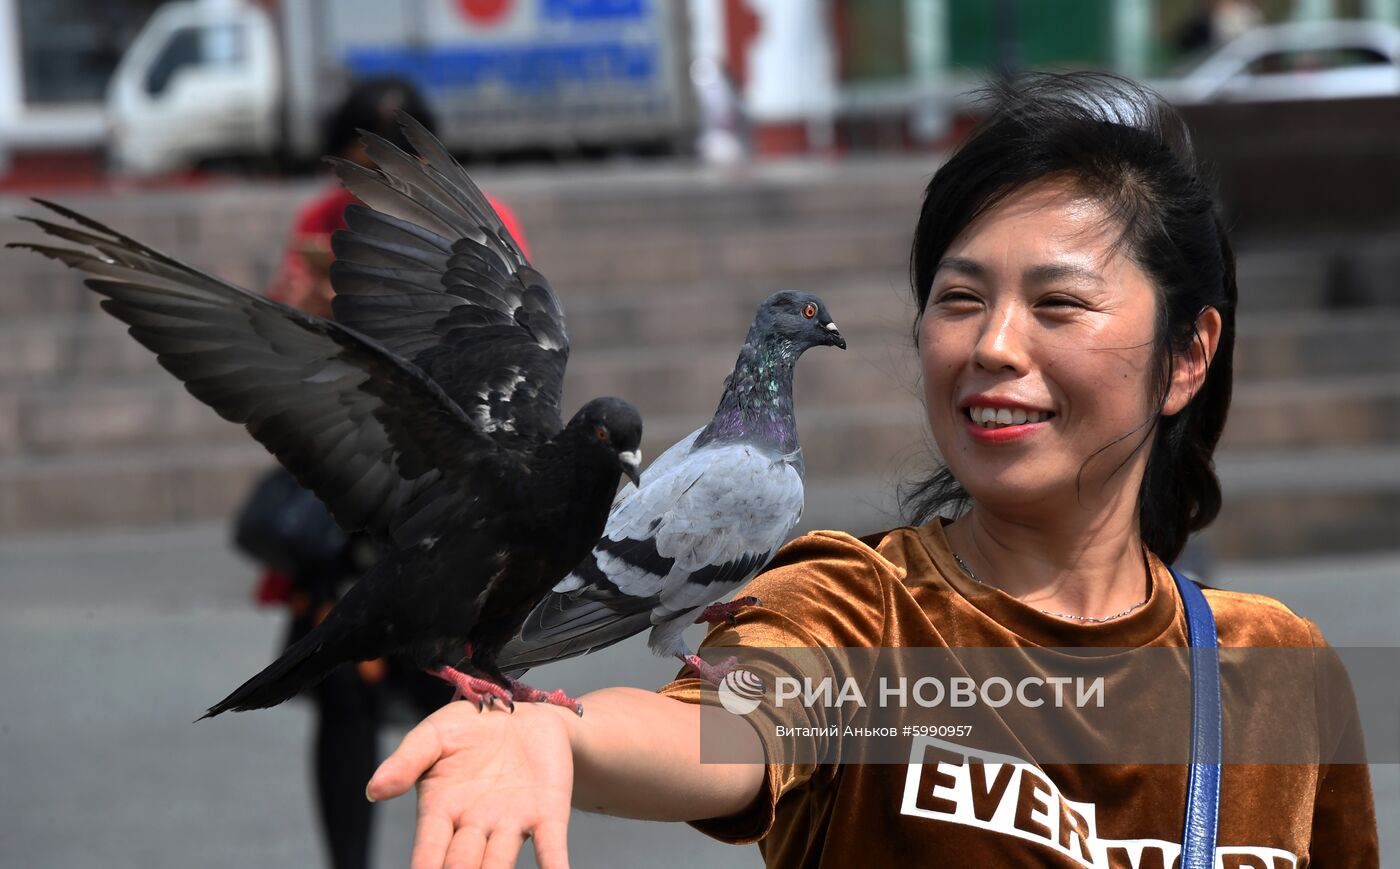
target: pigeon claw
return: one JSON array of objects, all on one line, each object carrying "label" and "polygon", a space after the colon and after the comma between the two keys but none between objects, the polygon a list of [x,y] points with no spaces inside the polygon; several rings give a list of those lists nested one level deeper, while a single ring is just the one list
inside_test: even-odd
[{"label": "pigeon claw", "polygon": [[571,710],[581,717],[583,713],[582,706],[578,701],[570,697],[561,689],[557,689],[551,692],[547,692],[532,687],[516,680],[510,678],[511,695],[514,700],[519,702],[542,703],[560,706]]},{"label": "pigeon claw", "polygon": [[750,595],[727,602],[715,603],[705,608],[695,620],[696,624],[704,623],[713,625],[724,622],[732,627],[737,625],[735,613],[748,607],[760,605],[760,598]]},{"label": "pigeon claw", "polygon": [[514,705],[511,693],[504,688],[488,680],[467,675],[451,667],[440,667],[429,671],[429,674],[446,681],[454,687],[453,701],[462,700],[475,703],[479,711],[483,711],[488,707],[493,708],[498,700],[513,712]]},{"label": "pigeon claw", "polygon": [[707,663],[697,655],[692,654],[687,656],[677,656],[681,661],[692,669],[702,679],[714,685],[719,685],[724,679],[727,674],[737,666],[739,660],[734,656],[730,656],[713,665]]}]

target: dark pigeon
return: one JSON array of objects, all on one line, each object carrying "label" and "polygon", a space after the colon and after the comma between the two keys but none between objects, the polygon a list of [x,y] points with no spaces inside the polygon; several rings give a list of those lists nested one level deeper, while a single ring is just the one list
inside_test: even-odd
[{"label": "dark pigeon", "polygon": [[644,473],[639,487],[626,486],[614,504],[604,534],[591,553],[529,614],[519,636],[505,647],[497,661],[504,670],[514,673],[602,648],[650,628],[649,646],[656,654],[678,657],[710,681],[718,682],[724,671],[700,660],[683,641],[683,631],[694,622],[731,619],[735,608],[755,602],[750,598],[710,606],[750,580],[776,553],[802,514],[804,465],[794,417],[792,391],[795,363],[807,348],[825,345],[846,346],[821,300],[808,293],[780,292],[767,299],[759,309],[712,421],[666,451]]},{"label": "dark pigeon", "polygon": [[531,699],[578,706],[560,692],[548,695],[506,679],[493,660],[537,602],[589,552],[601,533],[622,472],[637,480],[642,419],[632,406],[614,397],[591,400],[564,426],[558,410],[568,345],[558,300],[543,277],[532,268],[479,191],[421,127],[411,127],[428,163],[373,148],[382,168],[362,171],[354,190],[384,213],[360,209],[342,246],[364,252],[336,269],[336,281],[371,294],[377,282],[422,281],[425,288],[411,296],[387,289],[381,341],[347,325],[309,315],[201,273],[73,211],[41,202],[82,228],[33,219],[42,230],[79,248],[23,245],[90,274],[86,285],[107,298],[101,303],[192,392],[229,421],[243,424],[302,484],[322,499],[344,529],[366,531],[386,553],[311,633],[205,714],[271,707],[313,685],[340,663],[400,653],[457,686],[459,694],[479,703]]}]

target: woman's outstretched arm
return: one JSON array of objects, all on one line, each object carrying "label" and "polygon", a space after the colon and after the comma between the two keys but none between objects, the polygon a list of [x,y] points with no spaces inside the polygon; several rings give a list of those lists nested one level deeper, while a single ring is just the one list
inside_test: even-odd
[{"label": "woman's outstretched arm", "polygon": [[[470,703],[450,703],[415,728],[372,777],[367,793],[376,800],[402,795],[418,782],[418,824],[413,869],[440,869],[443,865],[500,868],[511,865],[526,834],[532,835],[542,869],[567,866],[565,835],[570,808],[650,820],[691,821],[747,815],[746,810],[763,808],[734,840],[760,837],[774,818],[770,801],[804,782],[816,766],[789,762],[769,768],[754,714],[743,719],[716,707],[631,688],[609,688],[583,696],[583,718],[557,706],[518,703],[513,714],[498,709],[479,712]],[[859,540],[838,532],[817,532],[790,543],[746,590],[765,602],[738,612],[735,624],[715,626],[701,646],[715,651],[792,649],[871,648],[882,646],[888,590],[903,579],[896,569]],[[701,720],[707,745],[722,745],[725,757],[752,759],[752,763],[701,764]],[[759,667],[767,654],[755,653],[752,663]],[[825,756],[822,746],[813,746],[812,756]],[[823,654],[815,665],[831,664]]]},{"label": "woman's outstretched arm", "polygon": [[[648,820],[681,821],[727,816],[742,811],[759,796],[765,779],[762,747],[756,732],[740,719],[715,708],[686,703],[638,689],[608,688],[585,696],[583,718],[557,706],[518,703],[513,714],[498,709],[482,711],[466,702],[449,703],[414,728],[372,777],[366,795],[376,800],[400,796],[418,782],[418,822],[411,867],[511,867],[526,836],[533,837],[541,869],[567,867],[566,832],[570,808]],[[742,751],[753,763],[701,764],[699,736],[704,715],[707,738],[725,739],[726,751]]]}]

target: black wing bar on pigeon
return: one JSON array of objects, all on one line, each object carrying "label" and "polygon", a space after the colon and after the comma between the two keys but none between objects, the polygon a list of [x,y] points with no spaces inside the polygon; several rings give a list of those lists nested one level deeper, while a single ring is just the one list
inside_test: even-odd
[{"label": "black wing bar on pigeon", "polygon": [[408,546],[439,519],[435,512],[453,499],[436,498],[444,487],[471,492],[472,477],[485,465],[511,461],[437,384],[418,367],[348,327],[301,312],[205,274],[67,208],[41,200],[35,201],[84,227],[79,229],[36,218],[24,218],[50,235],[84,247],[79,249],[24,243],[10,245],[30,249],[90,274],[86,285],[104,297],[102,308],[128,325],[131,336],[157,354],[159,362],[223,418],[241,424],[327,505],[342,525]]},{"label": "black wing bar on pigeon", "polygon": [[564,373],[569,347],[560,303],[545,277],[532,267],[486,197],[434,136],[408,115],[398,116],[415,157],[370,132],[360,134],[375,169],[336,159],[330,161],[345,186],[371,208],[352,206],[346,210],[348,229],[334,234],[331,278],[337,294],[333,302],[336,320],[372,337],[414,363],[436,381],[485,432],[503,445],[513,447],[545,440],[559,431]]}]

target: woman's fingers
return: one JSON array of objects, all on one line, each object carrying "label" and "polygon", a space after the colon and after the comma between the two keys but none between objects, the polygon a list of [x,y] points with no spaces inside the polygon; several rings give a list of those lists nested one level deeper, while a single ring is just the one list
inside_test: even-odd
[{"label": "woman's fingers", "polygon": [[485,853],[479,869],[513,869],[522,846],[526,837],[523,833],[504,830],[494,830],[487,841]]},{"label": "woman's fingers", "polygon": [[536,826],[533,835],[536,859],[540,869],[568,869],[567,840],[567,820],[544,822]]},{"label": "woman's fingers", "polygon": [[408,791],[420,777],[430,769],[443,755],[443,744],[440,732],[431,716],[412,729],[404,738],[398,747],[378,768],[371,778],[366,788],[366,797],[373,801],[397,797]]},{"label": "woman's fingers", "polygon": [[426,813],[420,811],[412,854],[411,869],[442,869],[449,847],[454,842],[454,826],[450,818],[442,814]]},{"label": "woman's fingers", "polygon": [[448,869],[477,869],[481,866],[487,843],[487,835],[485,831],[474,827],[460,827],[452,838],[451,843],[447,850],[444,866]]},{"label": "woman's fingers", "polygon": [[538,829],[537,857],[543,869],[567,869],[566,835],[572,768],[568,736],[558,715],[524,712],[510,718],[499,713],[481,713],[469,704],[456,703],[439,710],[410,731],[373,775],[365,793],[373,800],[398,796],[418,784],[418,821],[412,863],[413,869],[438,869],[463,866],[473,869],[506,869],[516,864],[524,839]]}]

